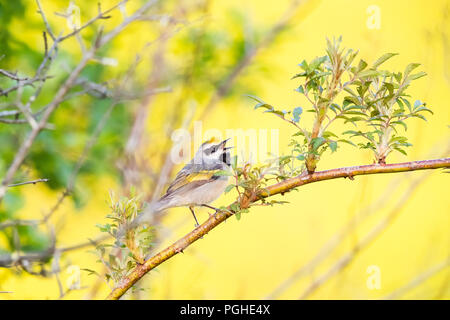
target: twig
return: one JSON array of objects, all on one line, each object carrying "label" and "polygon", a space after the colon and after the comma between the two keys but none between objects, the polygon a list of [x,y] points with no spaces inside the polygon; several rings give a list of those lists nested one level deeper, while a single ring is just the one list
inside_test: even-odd
[{"label": "twig", "polygon": [[[349,233],[357,228],[364,221],[370,216],[385,205],[394,194],[394,190],[400,185],[400,178],[392,182],[387,188],[386,186],[384,193],[379,197],[377,201],[369,205],[354,217],[330,239],[310,261],[301,267],[283,281],[264,298],[268,300],[274,299],[278,297],[296,281],[306,274],[311,272],[330,255],[333,250],[339,246]],[[441,150],[444,142],[437,142],[435,150]],[[438,155],[444,156],[447,155],[450,149],[446,150]],[[431,152],[427,157],[431,157],[435,156],[435,152]]]},{"label": "twig", "polygon": [[23,225],[33,226],[38,225],[40,222],[40,220],[10,220],[12,221],[7,221],[0,223],[0,230],[16,226],[25,226]]},{"label": "twig", "polygon": [[389,227],[394,220],[401,212],[401,210],[406,202],[424,179],[427,177],[425,175],[416,179],[410,186],[387,216],[377,224],[367,233],[363,239],[356,243],[352,249],[345,254],[341,256],[341,258],[310,284],[307,287],[299,297],[302,300],[307,298],[334,275],[341,271],[350,264],[350,263],[361,251],[363,249],[373,242],[387,227]]},{"label": "twig", "polygon": [[[30,265],[30,262],[44,262],[50,259],[56,253],[64,253],[77,250],[96,245],[106,240],[111,237],[108,235],[103,235],[95,239],[90,239],[87,241],[72,245],[63,247],[55,247],[53,242],[47,249],[40,251],[27,253],[23,255],[6,254],[0,255],[0,267],[9,267],[13,265],[20,265],[24,264],[28,266]],[[38,223],[41,221],[37,221]]]},{"label": "twig", "polygon": [[6,187],[13,187],[20,186],[28,184],[34,184],[42,182],[47,182],[50,180],[45,178],[44,179],[40,179],[24,182],[12,184],[10,184]]},{"label": "twig", "polygon": [[[345,177],[361,175],[367,175],[381,173],[389,173],[431,169],[446,168],[450,168],[450,158],[427,160],[384,165],[369,165],[339,168],[318,172],[311,174],[302,174],[296,177],[288,179],[274,185],[268,187],[259,194],[249,198],[244,199],[240,204],[241,208],[246,208],[252,203],[264,198],[290,191],[297,187],[311,183]],[[198,227],[171,245],[145,261],[145,263],[136,267],[130,274],[122,279],[107,297],[107,299],[118,299],[141,278],[148,272],[167,260],[186,249],[186,248],[233,215],[230,204],[226,211],[222,211],[210,216],[208,220]]]},{"label": "twig", "polygon": [[276,299],[278,297],[291,286],[294,282],[299,280],[303,276],[309,273],[313,270],[323,261],[327,258],[330,254],[343,240],[346,236],[374,212],[375,208],[379,208],[388,201],[388,197],[393,195],[393,189],[399,185],[400,180],[395,180],[391,186],[387,187],[383,195],[373,204],[366,208],[356,216],[354,217],[330,239],[310,261],[301,267],[283,281],[264,298],[266,300]]},{"label": "twig", "polygon": [[215,104],[228,93],[231,88],[234,81],[245,69],[253,60],[259,51],[266,47],[284,30],[288,27],[299,6],[304,2],[300,0],[293,0],[289,8],[284,13],[279,21],[269,30],[261,41],[255,46],[250,48],[225,79],[217,89],[207,104],[200,117],[201,118],[205,118]]},{"label": "twig", "polygon": [[18,77],[16,73],[14,73],[1,69],[0,70],[0,74],[1,74],[13,80],[18,81],[25,81],[29,79],[27,77],[23,78]]},{"label": "twig", "polygon": [[[73,31],[62,37],[61,36],[61,41],[62,41],[73,36],[92,24],[98,20],[103,19],[107,18],[106,17],[105,15],[120,7],[122,5],[129,1],[127,0],[123,0],[110,8],[102,12],[100,12],[94,17],[87,22],[82,26],[79,28],[74,29],[74,31]],[[66,15],[55,13],[57,15],[67,18]],[[140,18],[140,14],[133,19],[134,20],[136,20]],[[148,9],[147,7],[144,11]]]},{"label": "twig", "polygon": [[[139,17],[157,2],[158,0],[148,1],[131,16],[127,18],[118,26],[105,35],[97,38],[91,50],[90,50],[84,54],[81,60],[58,91],[52,101],[44,112],[36,128],[33,128],[17,152],[12,163],[8,169],[0,187],[0,202],[3,198],[6,191],[6,187],[13,177],[16,172],[23,162],[29,151],[34,141],[47,122],[50,116],[63,100],[66,94],[74,84],[79,75],[89,61],[93,58],[96,51],[116,36],[125,28]],[[56,44],[59,41],[55,41]]]},{"label": "twig", "polygon": [[408,283],[404,286],[396,290],[384,298],[384,300],[388,300],[395,299],[404,295],[404,294],[418,286],[433,276],[446,268],[450,266],[450,258],[447,259],[425,271],[414,278]]},{"label": "twig", "polygon": [[39,9],[38,12],[41,16],[46,28],[48,34],[49,34],[53,41],[57,40],[56,39],[52,31],[48,21],[44,12],[42,8],[39,0],[36,0],[36,3]]}]

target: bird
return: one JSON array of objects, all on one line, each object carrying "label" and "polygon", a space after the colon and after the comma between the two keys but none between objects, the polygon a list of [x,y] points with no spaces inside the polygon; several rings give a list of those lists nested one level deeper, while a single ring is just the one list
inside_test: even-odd
[{"label": "bird", "polygon": [[226,147],[226,143],[231,139],[226,139],[220,142],[215,138],[211,138],[203,143],[199,148],[190,162],[185,165],[177,174],[175,178],[170,184],[165,194],[155,201],[149,204],[142,214],[138,216],[132,224],[133,228],[140,224],[151,220],[151,216],[164,210],[175,207],[188,207],[190,210],[195,220],[195,227],[199,226],[197,218],[195,214],[194,208],[202,206],[218,211],[220,210],[209,205],[223,194],[228,184],[229,175],[222,173],[231,171],[229,148],[233,147]]}]

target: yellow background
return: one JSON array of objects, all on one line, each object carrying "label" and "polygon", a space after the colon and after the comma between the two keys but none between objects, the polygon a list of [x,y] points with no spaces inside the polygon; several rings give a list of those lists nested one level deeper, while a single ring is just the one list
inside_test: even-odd
[{"label": "yellow background", "polygon": [[[394,174],[358,177],[353,181],[342,179],[308,185],[283,197],[289,204],[271,207],[254,207],[238,221],[231,218],[187,249],[148,274],[140,283],[139,297],[157,299],[262,299],[286,278],[311,260],[332,237],[353,218],[361,216],[364,209],[382,196],[393,181],[399,181],[397,187],[381,200],[382,205],[340,244],[323,263],[290,286],[279,298],[297,299],[310,283],[319,278],[372,229],[378,222],[389,214],[415,178],[428,173],[415,172],[406,174]],[[449,1],[312,1],[304,4],[293,20],[293,27],[260,53],[239,81],[258,84],[258,96],[272,104],[289,108],[306,104],[294,90],[297,83],[290,77],[298,70],[297,63],[324,53],[326,37],[343,35],[343,46],[360,50],[360,56],[370,63],[387,51],[401,54],[386,62],[386,67],[401,71],[409,62],[420,62],[428,76],[413,83],[410,93],[414,99],[425,100],[434,112],[427,122],[416,119],[411,121],[407,134],[412,144],[407,157],[397,153],[389,156],[388,163],[448,156],[449,140],[450,60],[449,33]],[[385,297],[450,256],[450,208],[448,175],[436,170],[427,177],[400,208],[399,214],[379,236],[355,255],[346,268],[331,277],[308,297],[319,299],[375,299]],[[59,246],[74,244],[97,235],[96,223],[103,223],[108,212],[108,191],[121,188],[106,177],[93,177],[88,181],[96,191],[88,205],[77,212],[69,200],[57,214],[64,219],[64,225],[58,234]],[[252,101],[245,99],[222,100],[203,124],[203,129],[216,128],[221,130],[243,128],[267,129],[276,128],[280,129],[280,146],[284,152],[292,130],[276,118],[253,109]],[[245,11],[256,25],[272,26],[288,6],[288,1],[213,1],[209,23],[218,29],[233,29],[226,11],[232,7]],[[24,274],[15,274],[13,270],[0,269],[0,291],[13,291],[13,294],[1,294],[0,299],[54,299],[59,296],[55,278],[45,279]],[[450,299],[450,271],[448,267],[399,298]],[[163,248],[193,229],[193,221],[188,209],[174,209],[168,214],[160,231]],[[48,191],[44,185],[24,187],[27,205],[20,211],[20,218],[39,218],[60,193]],[[337,153],[325,155],[317,170],[372,163],[372,154],[341,144]],[[102,267],[86,249],[70,252],[66,263],[100,271]],[[81,286],[89,288],[71,292],[64,298],[79,299],[87,297],[91,286],[97,282],[96,276],[81,273]],[[16,31],[26,34],[29,21],[39,21],[34,5],[29,5],[25,19],[19,16],[14,23]],[[369,29],[366,25],[368,17],[366,10],[371,5],[377,5],[381,11],[381,29]],[[368,266],[379,266],[382,287],[371,291],[367,286]],[[270,76],[261,77],[253,66],[270,65]],[[218,199],[216,206],[229,204],[235,196],[232,192]],[[103,282],[95,298],[104,298],[110,290]],[[30,40],[40,44],[40,31],[27,33]],[[118,56],[126,55],[126,46],[116,42]],[[139,30],[134,29],[135,38],[124,38],[122,42],[139,41]],[[157,106],[163,110],[166,96],[159,96]],[[200,210],[198,216],[203,221],[207,216],[206,210]],[[61,276],[64,285],[69,275],[63,271]],[[49,12],[53,11],[49,1],[43,1]],[[55,10],[68,4],[60,1]],[[337,126],[337,132],[343,131],[344,126]],[[155,113],[149,124],[158,119]]]}]

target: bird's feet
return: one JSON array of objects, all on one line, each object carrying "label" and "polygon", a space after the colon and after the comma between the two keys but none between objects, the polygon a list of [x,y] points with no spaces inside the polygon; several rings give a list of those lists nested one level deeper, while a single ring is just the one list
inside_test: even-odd
[{"label": "bird's feet", "polygon": [[212,214],[208,212],[209,217],[210,217],[215,214],[222,211],[221,209],[217,208],[214,207],[206,204],[202,204],[201,206],[211,209],[215,211],[214,214]]}]

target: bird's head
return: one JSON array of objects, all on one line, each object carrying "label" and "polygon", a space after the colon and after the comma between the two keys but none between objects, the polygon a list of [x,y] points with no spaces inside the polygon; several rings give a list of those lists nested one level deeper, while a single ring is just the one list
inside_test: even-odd
[{"label": "bird's head", "polygon": [[222,164],[224,163],[229,166],[230,164],[230,156],[229,151],[230,147],[226,147],[226,144],[229,139],[224,140],[220,142],[214,138],[212,138],[201,145],[195,155],[194,159],[194,163],[199,164],[199,163],[212,164]]}]

